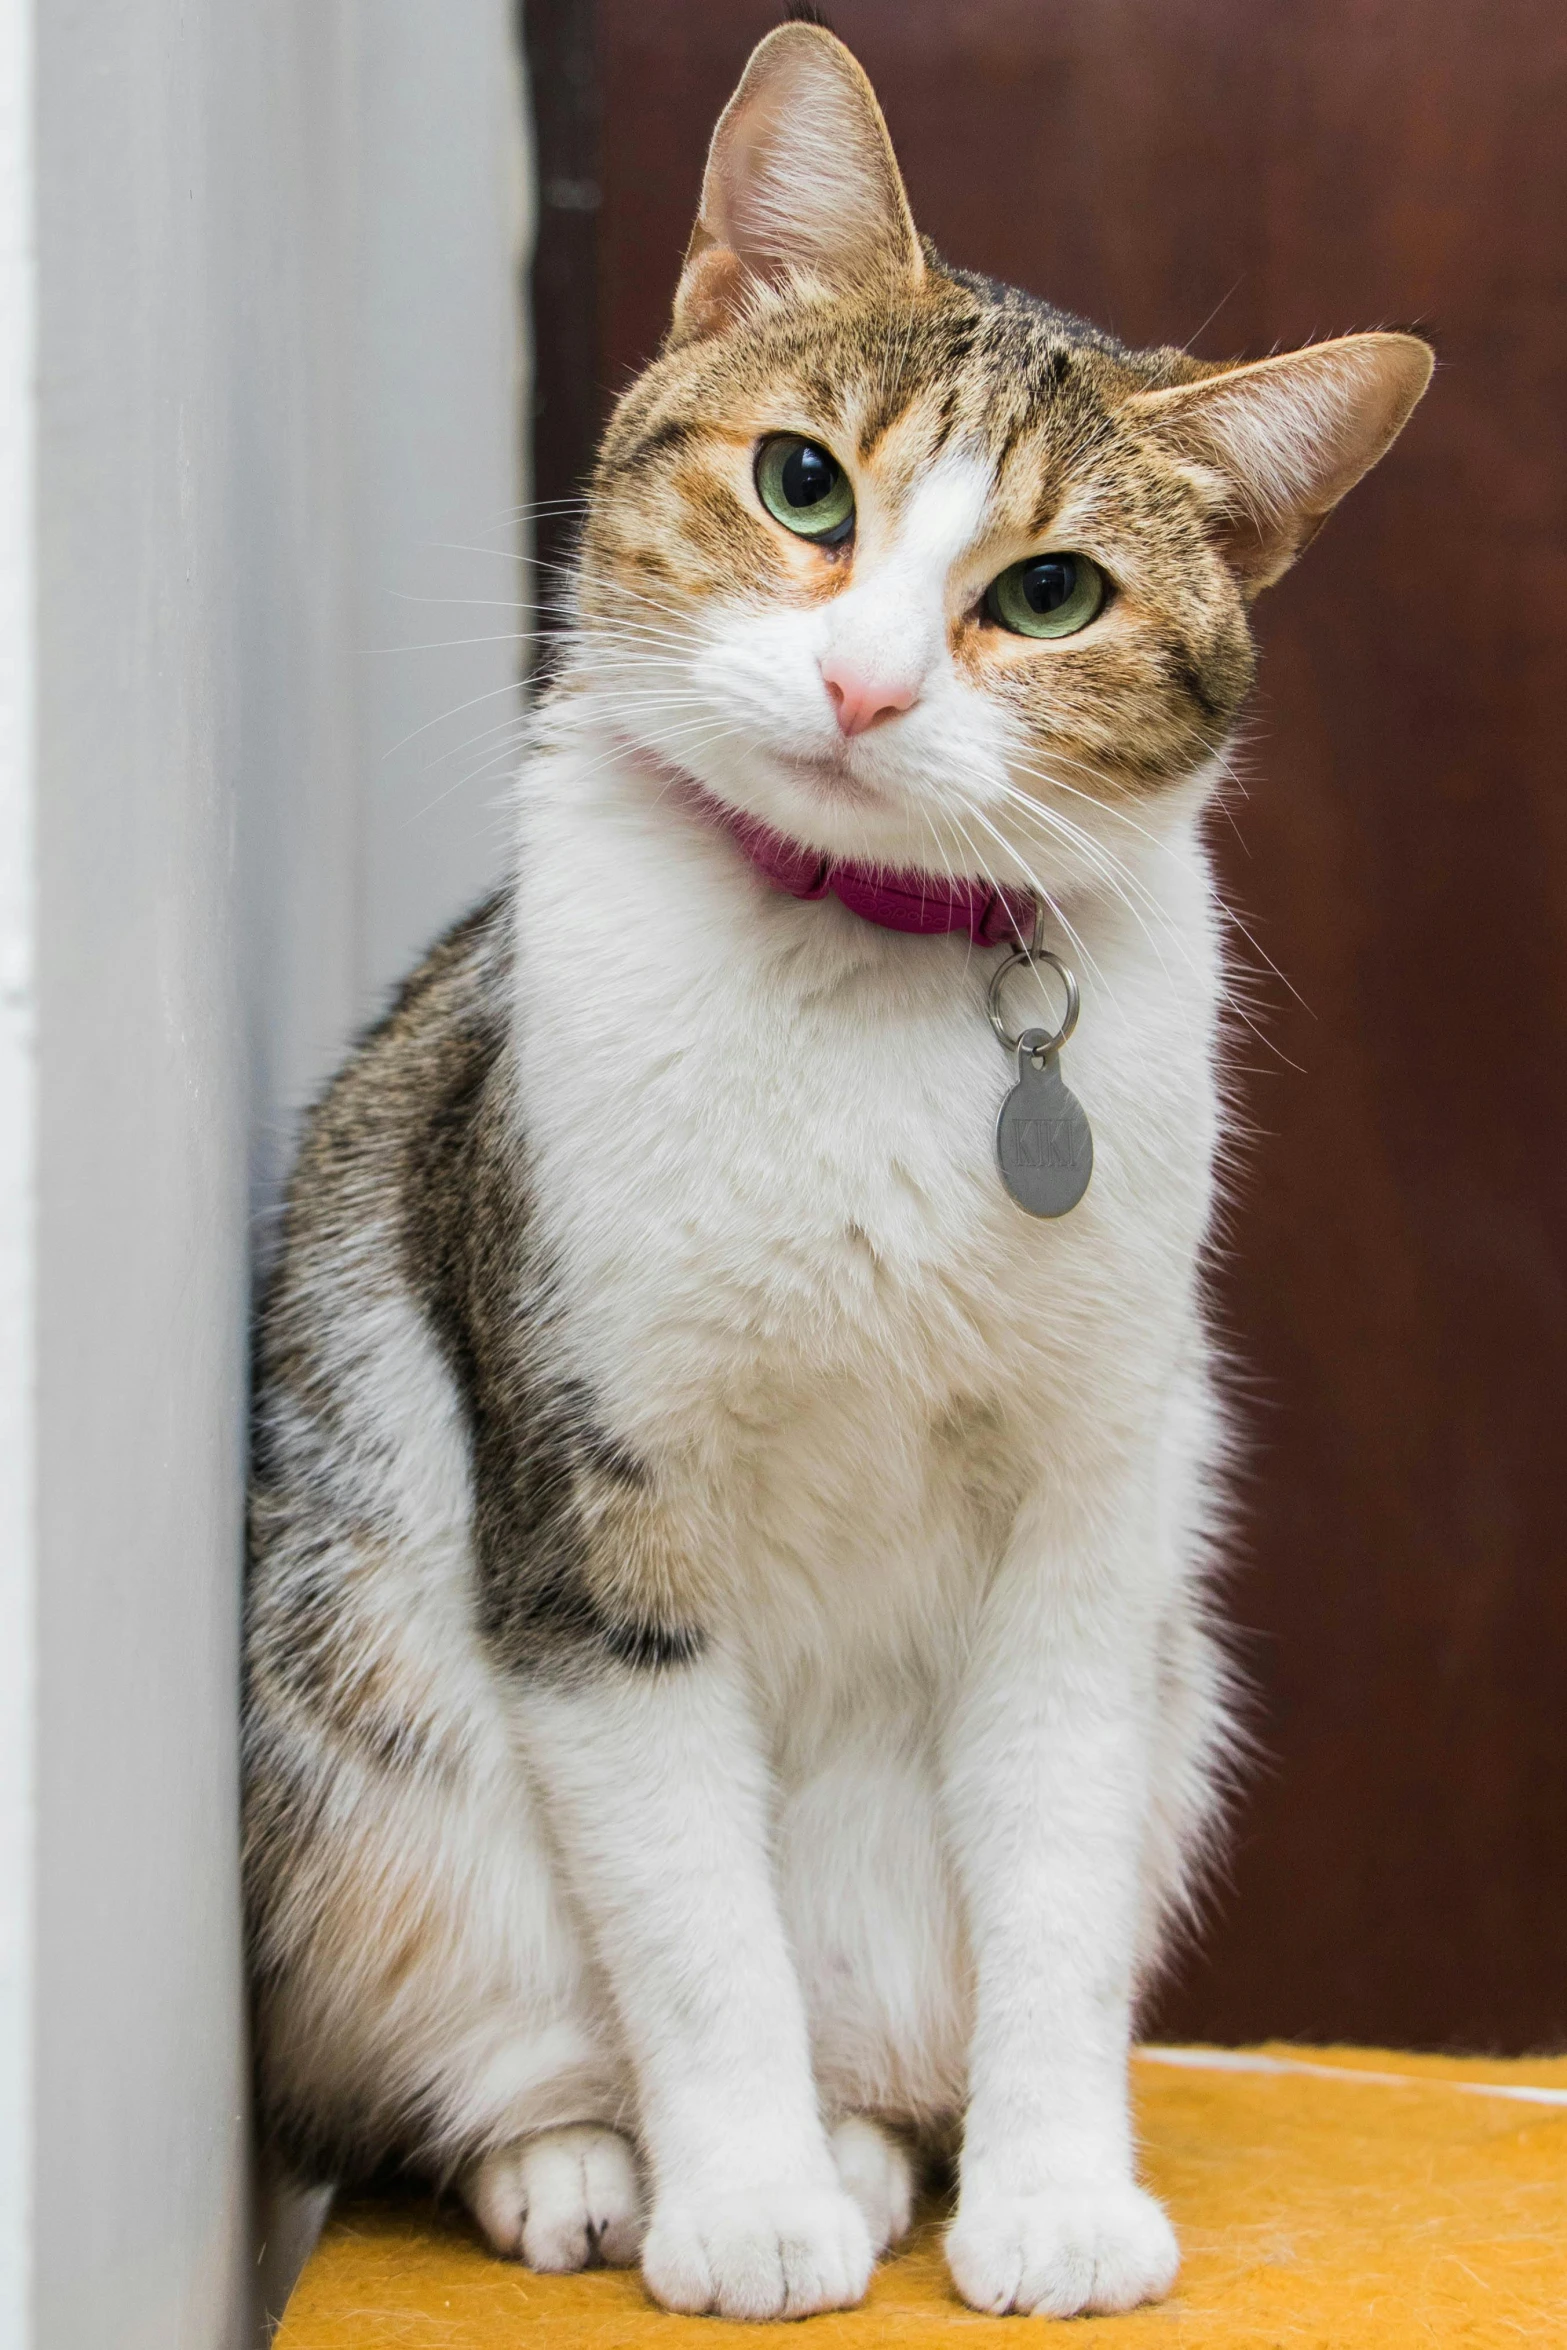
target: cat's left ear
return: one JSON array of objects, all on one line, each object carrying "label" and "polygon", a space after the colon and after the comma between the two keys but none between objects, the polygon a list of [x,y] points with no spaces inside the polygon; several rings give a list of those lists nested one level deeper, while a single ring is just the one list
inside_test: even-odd
[{"label": "cat's left ear", "polygon": [[833,293],[872,283],[916,284],[925,272],[922,253],[886,127],[870,84],[850,52],[825,28],[790,22],[770,33],[755,49],[712,137],[699,210],[675,301],[672,340],[717,331],[742,309],[751,290],[803,278]]},{"label": "cat's left ear", "polygon": [[1248,595],[1273,583],[1304,549],[1335,505],[1389,448],[1429,384],[1434,362],[1430,346],[1413,334],[1378,332],[1353,335],[1128,399],[1123,413],[1140,431],[1194,473],[1212,501],[1218,542]]}]

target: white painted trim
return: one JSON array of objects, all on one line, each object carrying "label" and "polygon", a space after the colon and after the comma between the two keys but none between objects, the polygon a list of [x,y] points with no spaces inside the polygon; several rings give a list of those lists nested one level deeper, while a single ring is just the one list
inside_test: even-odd
[{"label": "white painted trim", "polygon": [[1342,2084],[1398,2087],[1437,2087],[1475,2095],[1567,2108],[1567,2090],[1533,2084],[1478,2081],[1437,2074],[1388,2072],[1369,2068],[1321,2064],[1306,2059],[1282,2058],[1251,2050],[1146,2044],[1137,2052],[1147,2061],[1179,2069],[1313,2078]]},{"label": "white painted trim", "polygon": [[0,0],[0,2345],[19,2350],[31,2331],[33,2198],[31,2174],[35,1612],[34,1361],[35,972],[33,955],[35,295],[32,151],[32,0]]}]

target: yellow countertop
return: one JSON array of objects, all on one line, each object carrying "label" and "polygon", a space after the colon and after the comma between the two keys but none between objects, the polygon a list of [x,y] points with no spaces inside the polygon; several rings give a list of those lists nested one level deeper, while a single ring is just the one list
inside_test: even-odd
[{"label": "yellow countertop", "polygon": [[[1185,2265],[1170,2301],[1122,2317],[1070,2320],[1069,2350],[1189,2342],[1206,2350],[1431,2350],[1431,2345],[1567,2345],[1567,2058],[1506,2062],[1273,2046],[1248,2052],[1147,2050],[1136,2059],[1136,2088],[1145,2180],[1165,2199],[1181,2235]],[[717,2350],[774,2329],[668,2315],[649,2302],[634,2271],[545,2277],[488,2256],[460,2213],[414,2203],[348,2203],[335,2213],[289,2304],[277,2350],[487,2350],[516,2342],[558,2350]],[[902,2350],[943,2341],[977,2350],[1030,2337],[1044,2320],[978,2317],[957,2300],[941,2263],[939,2211],[929,2212],[902,2253],[883,2264],[861,2309],[807,2320],[788,2332],[825,2350]]]}]

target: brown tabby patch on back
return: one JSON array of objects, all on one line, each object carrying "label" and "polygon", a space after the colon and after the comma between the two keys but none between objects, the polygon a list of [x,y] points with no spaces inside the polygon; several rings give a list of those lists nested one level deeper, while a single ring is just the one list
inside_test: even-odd
[{"label": "brown tabby patch on back", "polygon": [[[442,939],[312,1116],[290,1194],[283,1263],[262,1312],[260,1371],[269,1406],[261,1419],[252,1507],[258,1545],[275,1552],[319,1498],[272,1474],[272,1424],[286,1411],[297,1462],[302,1428],[314,1426],[325,1473],[342,1408],[320,1282],[324,1267],[362,1253],[366,1225],[389,1226],[400,1249],[382,1277],[406,1279],[455,1377],[474,1460],[474,1534],[482,1631],[515,1670],[596,1651],[631,1661],[675,1661],[699,1649],[701,1632],[679,1613],[655,1529],[635,1534],[644,1469],[599,1427],[589,1395],[555,1361],[550,1267],[531,1230],[529,1178],[505,1045],[510,979],[510,909],[495,899]],[[306,1682],[313,1655],[332,1660],[336,1681],[316,1688],[315,1701],[379,1744],[381,1761],[420,1750],[414,1722],[380,1728],[366,1699],[378,1680],[369,1663],[344,1677],[344,1625],[316,1621],[318,1583],[342,1611],[351,1605],[355,1579],[339,1561],[317,1578],[302,1540],[290,1584],[306,1637],[288,1636],[288,1676]],[[369,1557],[383,1533],[370,1516],[343,1536]],[[627,1573],[628,1546],[648,1561],[645,1580]]]}]

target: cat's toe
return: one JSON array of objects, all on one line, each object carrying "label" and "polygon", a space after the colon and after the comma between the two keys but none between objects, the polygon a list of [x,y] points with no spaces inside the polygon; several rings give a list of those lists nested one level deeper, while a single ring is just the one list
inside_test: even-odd
[{"label": "cat's toe", "polygon": [[876,2257],[902,2241],[910,2226],[915,2198],[915,2168],[907,2148],[887,2129],[866,2115],[850,2115],[840,2121],[832,2132],[831,2143],[842,2187],[862,2211]]},{"label": "cat's toe", "polygon": [[474,2166],[461,2185],[464,2197],[493,2250],[543,2272],[570,2272],[597,2265],[626,2266],[636,2263],[642,2234],[640,2196],[634,2157],[625,2137],[599,2126],[579,2125],[547,2131],[490,2153]]},{"label": "cat's toe", "polygon": [[670,2310],[755,2321],[804,2317],[821,2311],[854,2306],[863,2298],[875,2260],[860,2206],[838,2189],[763,2188],[711,2197],[689,2204],[671,2200],[655,2208],[643,2251],[643,2276],[654,2297]]},{"label": "cat's toe", "polygon": [[1013,2312],[1054,2316],[1122,2312],[1168,2293],[1178,2270],[1179,2254],[1173,2230],[1158,2202],[1136,2186],[1123,2182],[1099,2186],[1061,2187],[1025,2195],[963,2198],[947,2240],[948,2265],[960,2293],[974,2309],[997,2315]]}]

